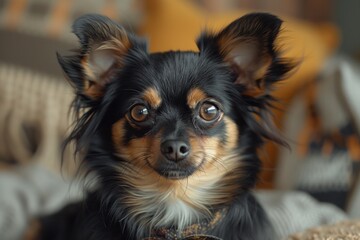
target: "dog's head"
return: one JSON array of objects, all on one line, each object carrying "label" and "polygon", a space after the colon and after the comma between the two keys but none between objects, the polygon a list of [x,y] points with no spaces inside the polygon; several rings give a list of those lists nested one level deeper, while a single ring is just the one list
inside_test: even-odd
[{"label": "dog's head", "polygon": [[[273,83],[281,79],[292,67],[279,57],[274,42],[279,32],[282,22],[276,17],[269,14],[250,14],[237,19],[217,34],[207,33],[202,34],[197,41],[199,52],[180,52],[148,53],[145,41],[126,31],[122,27],[105,17],[94,15],[86,15],[76,21],[73,29],[82,44],[77,55],[57,58],[76,91],[77,97],[75,103],[76,109],[84,111],[69,139],[77,140],[79,150],[85,149],[88,153],[84,161],[105,179],[117,172],[116,181],[125,179],[129,188],[150,188],[159,183],[158,191],[185,182],[188,188],[188,195],[185,200],[196,205],[191,199],[198,198],[197,202],[220,203],[228,200],[240,190],[248,189],[254,185],[259,167],[259,161],[256,155],[257,148],[265,138],[281,141],[272,130],[267,111],[272,99],[269,91]],[[202,195],[210,195],[213,188],[221,189],[208,199]],[[199,191],[194,190],[198,186],[203,188]]]}]

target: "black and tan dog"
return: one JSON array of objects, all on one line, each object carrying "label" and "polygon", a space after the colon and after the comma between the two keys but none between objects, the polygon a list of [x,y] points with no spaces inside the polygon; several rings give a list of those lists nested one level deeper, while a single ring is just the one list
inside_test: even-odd
[{"label": "black and tan dog", "polygon": [[256,182],[261,164],[257,154],[258,149],[266,139],[282,143],[272,126],[269,111],[273,98],[269,94],[270,86],[283,78],[291,70],[291,64],[280,57],[274,43],[279,32],[282,21],[273,15],[262,13],[256,13],[241,17],[216,34],[203,33],[197,41],[199,52],[186,52],[174,51],[148,54],[145,41],[125,31],[122,27],[105,17],[97,15],[87,15],[79,18],[72,27],[82,46],[75,56],[58,57],[61,66],[76,90],[75,110],[82,113],[69,139],[77,143],[77,152],[84,152],[83,167],[97,177],[97,186],[84,201],[67,207],[57,214],[44,219],[42,239],[90,240],[167,239],[274,240],[273,231],[262,208],[250,192]]}]

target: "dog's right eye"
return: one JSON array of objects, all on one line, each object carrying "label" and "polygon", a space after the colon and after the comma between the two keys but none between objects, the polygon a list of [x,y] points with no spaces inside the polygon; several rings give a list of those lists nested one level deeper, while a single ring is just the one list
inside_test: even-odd
[{"label": "dog's right eye", "polygon": [[136,104],[138,105],[133,106],[130,111],[130,115],[131,119],[132,120],[136,122],[142,122],[146,121],[149,117],[150,113],[148,109],[145,105],[141,104]]}]

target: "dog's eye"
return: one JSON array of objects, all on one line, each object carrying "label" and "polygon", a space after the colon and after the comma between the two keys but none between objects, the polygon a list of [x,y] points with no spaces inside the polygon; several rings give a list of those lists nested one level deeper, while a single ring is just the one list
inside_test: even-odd
[{"label": "dog's eye", "polygon": [[209,122],[207,123],[212,123],[217,121],[220,120],[221,116],[222,116],[222,112],[218,105],[215,103],[210,101],[206,101],[202,103],[201,103],[198,114],[202,121]]},{"label": "dog's eye", "polygon": [[207,121],[211,121],[217,118],[219,114],[219,109],[214,105],[206,102],[202,104],[199,111],[199,115],[203,120]]},{"label": "dog's eye", "polygon": [[130,111],[130,115],[131,119],[137,122],[143,122],[147,120],[149,116],[149,112],[148,108],[144,105],[140,104],[133,106]]}]

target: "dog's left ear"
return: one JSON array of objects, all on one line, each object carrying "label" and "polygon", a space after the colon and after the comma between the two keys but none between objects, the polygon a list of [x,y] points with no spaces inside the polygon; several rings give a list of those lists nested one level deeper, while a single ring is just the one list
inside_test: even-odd
[{"label": "dog's left ear", "polygon": [[[284,64],[280,67],[281,62],[274,46],[274,42],[280,30],[282,20],[273,15],[265,13],[252,13],[244,16],[234,21],[217,34],[211,34],[205,33],[201,35],[197,42],[200,52],[218,57],[230,67],[235,75],[235,83],[244,86],[244,95],[255,97],[265,94],[267,90],[274,81],[280,80],[283,74],[289,71],[291,67]],[[276,70],[276,76],[270,76],[269,71]]]}]

